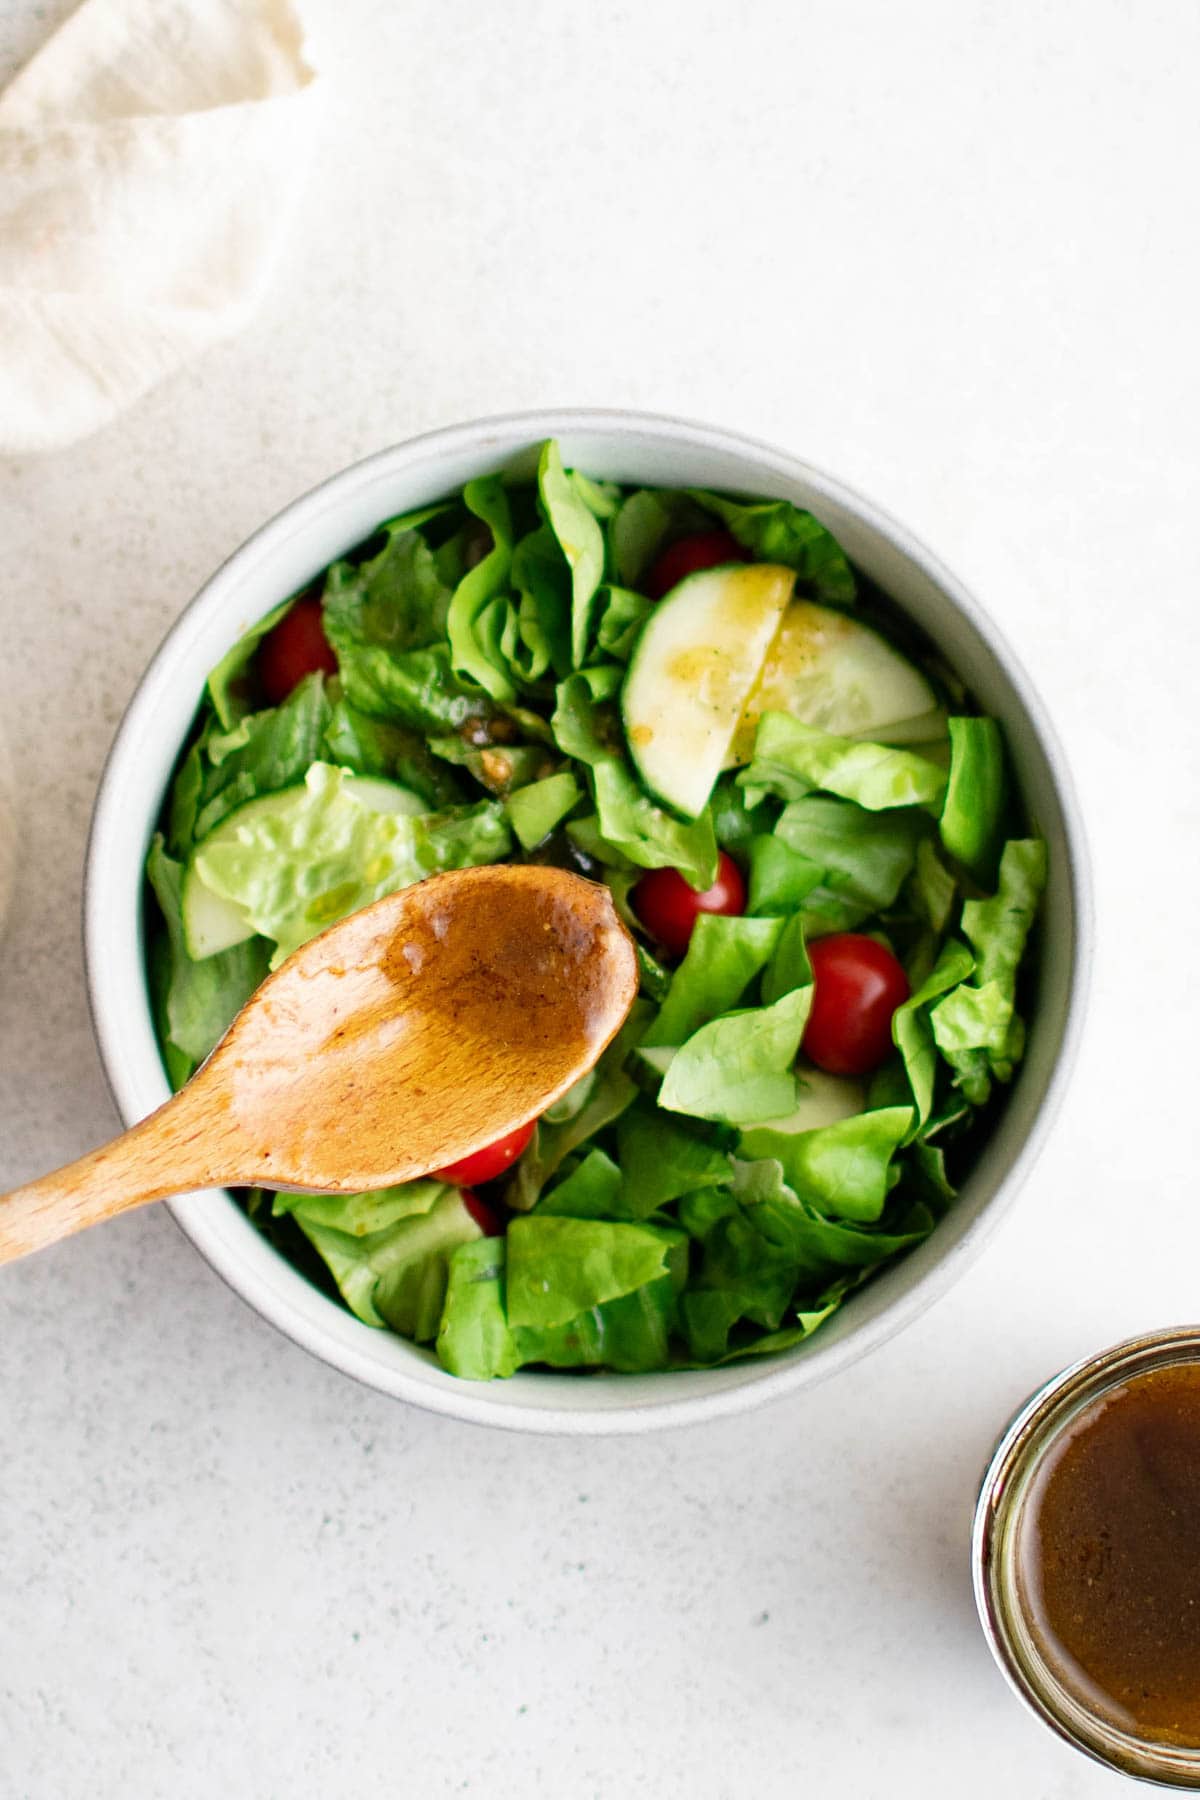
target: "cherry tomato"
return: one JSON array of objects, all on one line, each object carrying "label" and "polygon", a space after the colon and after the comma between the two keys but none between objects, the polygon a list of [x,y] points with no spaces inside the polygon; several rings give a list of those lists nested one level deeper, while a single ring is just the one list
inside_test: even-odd
[{"label": "cherry tomato", "polygon": [[671,545],[655,560],[644,582],[645,592],[653,599],[659,599],[686,577],[699,571],[731,562],[748,560],[746,553],[729,532],[722,528],[682,537]]},{"label": "cherry tomato", "polygon": [[272,705],[281,704],[305,675],[318,671],[331,675],[336,674],[338,667],[335,655],[324,633],[320,599],[315,595],[302,597],[264,638],[258,650],[257,662],[259,675],[266,699]]},{"label": "cherry tomato", "polygon": [[487,1237],[504,1236],[505,1227],[495,1210],[469,1188],[464,1188],[461,1192],[462,1204]]},{"label": "cherry tomato", "polygon": [[807,947],[814,975],[813,1000],[802,1042],[803,1052],[820,1068],[834,1075],[856,1076],[868,1073],[885,1061],[892,1050],[891,1023],[894,1012],[909,996],[910,988],[902,967],[891,952],[864,934],[844,933],[817,939]]},{"label": "cherry tomato", "polygon": [[720,852],[716,880],[710,888],[702,891],[690,886],[678,871],[668,868],[651,870],[638,881],[631,894],[633,909],[648,931],[671,953],[681,956],[686,950],[697,918],[702,912],[735,917],[745,912],[746,888],[741,872],[728,853]]},{"label": "cherry tomato", "polygon": [[535,1119],[457,1162],[434,1171],[436,1178],[466,1188],[493,1180],[507,1171],[522,1153],[531,1140],[536,1124]]}]

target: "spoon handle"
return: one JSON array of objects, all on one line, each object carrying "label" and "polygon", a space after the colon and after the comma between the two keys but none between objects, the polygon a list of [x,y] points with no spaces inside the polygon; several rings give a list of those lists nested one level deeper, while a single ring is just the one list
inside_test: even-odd
[{"label": "spoon handle", "polygon": [[114,1140],[50,1174],[0,1196],[0,1264],[20,1258],[87,1227],[166,1196],[230,1179],[222,1153],[222,1134],[215,1135],[193,1088],[185,1090]]}]

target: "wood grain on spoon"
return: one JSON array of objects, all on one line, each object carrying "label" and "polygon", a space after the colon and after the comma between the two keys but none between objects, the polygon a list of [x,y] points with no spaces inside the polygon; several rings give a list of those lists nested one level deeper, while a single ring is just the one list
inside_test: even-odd
[{"label": "wood grain on spoon", "polygon": [[553,867],[494,865],[439,875],[376,902],[301,947],[256,991],[205,1064],[173,1099],[118,1139],[63,1169],[0,1198],[0,1261],[11,1260],[138,1205],[199,1186],[260,1186],[344,1193],[398,1184],[463,1158],[541,1112],[591,1068],[628,1013],[639,983],[634,948],[605,888]]}]

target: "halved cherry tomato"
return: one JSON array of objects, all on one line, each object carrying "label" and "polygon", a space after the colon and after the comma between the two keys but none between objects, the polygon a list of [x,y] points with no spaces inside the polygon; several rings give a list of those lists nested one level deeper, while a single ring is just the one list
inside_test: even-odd
[{"label": "halved cherry tomato", "polygon": [[651,599],[659,599],[686,577],[701,570],[732,562],[747,560],[747,553],[726,529],[715,529],[711,531],[688,535],[674,542],[656,559],[644,581],[644,590]]},{"label": "halved cherry tomato", "polygon": [[493,1180],[505,1172],[520,1156],[532,1138],[536,1123],[534,1119],[467,1157],[433,1172],[437,1178],[457,1186],[467,1188]]},{"label": "halved cherry tomato", "polygon": [[332,676],[338,669],[336,657],[324,632],[320,599],[315,595],[308,595],[297,601],[290,610],[264,638],[258,650],[257,661],[258,671],[265,697],[271,705],[280,705],[306,675],[318,671]]},{"label": "halved cherry tomato", "polygon": [[487,1237],[504,1236],[505,1227],[495,1210],[469,1188],[464,1188],[461,1192],[461,1199],[465,1208]]},{"label": "halved cherry tomato", "polygon": [[678,871],[668,868],[651,870],[638,881],[631,894],[632,908],[648,930],[671,954],[682,955],[686,950],[697,918],[702,912],[734,917],[743,914],[746,906],[746,886],[741,872],[728,853],[720,852],[716,880],[709,889],[701,891],[691,886]]},{"label": "halved cherry tomato", "polygon": [[864,934],[843,933],[817,939],[807,947],[814,977],[813,999],[802,1042],[802,1050],[818,1067],[834,1075],[856,1076],[870,1072],[886,1060],[892,1049],[891,1025],[894,1012],[909,997],[910,989],[903,968],[891,952]]}]

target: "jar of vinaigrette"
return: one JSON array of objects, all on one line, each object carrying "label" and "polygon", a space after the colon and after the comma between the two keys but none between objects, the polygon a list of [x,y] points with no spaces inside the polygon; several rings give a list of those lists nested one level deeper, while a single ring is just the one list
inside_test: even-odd
[{"label": "jar of vinaigrette", "polygon": [[1176,1789],[1200,1790],[1200,1327],[1184,1327],[1132,1339],[1065,1370],[1030,1399],[1001,1438],[984,1478],[975,1517],[972,1551],[976,1603],[993,1654],[1016,1693],[1041,1719],[1078,1748],[1117,1771]]}]

